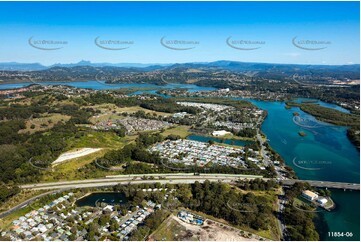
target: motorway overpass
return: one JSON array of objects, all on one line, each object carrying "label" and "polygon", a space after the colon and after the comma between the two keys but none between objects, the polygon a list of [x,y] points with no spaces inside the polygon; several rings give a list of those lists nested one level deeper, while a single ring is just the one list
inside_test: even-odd
[{"label": "motorway overpass", "polygon": [[[126,184],[130,183],[135,184],[150,183],[154,183],[158,182],[162,184],[170,183],[171,184],[181,184],[179,183],[187,184],[197,182],[204,182],[205,180],[216,181],[220,181],[228,183],[234,182],[239,179],[251,179],[260,178],[264,180],[269,180],[269,178],[263,178],[262,176],[252,175],[222,174],[205,174],[195,175],[192,173],[170,173],[168,174],[141,174],[127,175],[107,176],[106,178],[96,179],[91,179],[72,181],[67,181],[43,183],[23,185],[19,186],[23,189],[41,190],[58,189],[81,188],[88,188],[112,186],[119,184]],[[323,188],[334,188],[350,190],[360,190],[360,184],[337,182],[322,181],[300,180],[290,180],[282,180],[281,183],[285,185],[292,185],[296,182],[307,182],[312,186]]]}]

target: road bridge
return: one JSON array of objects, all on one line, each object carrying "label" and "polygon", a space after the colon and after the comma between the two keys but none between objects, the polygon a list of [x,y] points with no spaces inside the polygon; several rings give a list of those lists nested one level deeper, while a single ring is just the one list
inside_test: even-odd
[{"label": "road bridge", "polygon": [[290,180],[282,180],[282,182],[281,183],[285,185],[292,185],[297,182],[306,182],[310,184],[310,185],[314,187],[325,188],[332,188],[350,190],[360,190],[360,184],[343,182],[337,182],[325,181],[305,180],[292,180],[288,179]]},{"label": "road bridge", "polygon": [[[184,183],[204,182],[205,180],[216,181],[221,181],[227,183],[235,182],[240,179],[254,179],[259,178],[265,180],[270,180],[270,178],[263,178],[262,176],[254,175],[223,174],[202,174],[196,175],[192,173],[170,173],[166,174],[139,174],[127,175],[107,176],[106,178],[96,179],[91,179],[72,181],[65,181],[44,183],[20,185],[22,189],[42,190],[47,189],[56,189],[79,188],[85,188],[98,187],[113,186],[117,184],[126,184],[130,183],[135,184],[150,183],[154,183],[158,182],[162,184],[171,183],[171,184]],[[326,188],[333,188],[351,190],[360,190],[360,184],[341,182],[322,181],[306,180],[286,179],[279,182],[284,185],[292,185],[297,182],[306,182],[315,187]]]}]

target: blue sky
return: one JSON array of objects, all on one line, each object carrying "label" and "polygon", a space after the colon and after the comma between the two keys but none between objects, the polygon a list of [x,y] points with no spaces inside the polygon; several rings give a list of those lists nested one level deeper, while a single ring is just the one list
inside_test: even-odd
[{"label": "blue sky", "polygon": [[[311,64],[346,64],[359,63],[360,55],[359,2],[0,2],[0,34],[2,43],[0,47],[0,62],[37,62],[47,65],[57,63],[72,63],[84,60],[95,62],[128,63],[167,63],[200,62],[220,60],[230,60],[252,62]],[[132,41],[128,48],[123,50],[108,50],[95,45],[94,41],[97,36],[102,40]],[[35,40],[43,40],[66,41],[58,50],[41,50],[30,46],[28,42],[31,36]],[[162,36],[167,40],[183,40],[197,42],[184,46],[194,48],[182,51],[166,48],[159,43]],[[297,41],[303,40],[324,41],[321,43],[301,46],[310,48],[327,47],[320,50],[306,50],[295,46],[291,41],[295,36]],[[230,37],[236,41],[256,41],[256,44],[238,44],[234,41],[236,47],[259,48],[254,50],[240,50],[226,45],[226,39]],[[119,45],[110,45],[110,47],[119,47]]]}]

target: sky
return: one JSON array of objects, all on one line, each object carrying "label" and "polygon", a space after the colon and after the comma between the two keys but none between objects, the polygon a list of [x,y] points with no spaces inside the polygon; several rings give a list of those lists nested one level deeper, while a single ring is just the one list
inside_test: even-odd
[{"label": "sky", "polygon": [[360,17],[359,2],[0,2],[0,62],[40,63],[46,65],[57,63],[74,63],[83,60],[99,63],[166,63],[207,62],[219,60],[228,60],[248,62],[343,65],[344,64],[360,64]]}]

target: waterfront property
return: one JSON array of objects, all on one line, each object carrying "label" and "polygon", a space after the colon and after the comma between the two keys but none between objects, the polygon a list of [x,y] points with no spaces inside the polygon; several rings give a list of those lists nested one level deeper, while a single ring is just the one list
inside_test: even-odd
[{"label": "waterfront property", "polygon": [[323,206],[329,201],[327,199],[322,197],[323,198],[318,198],[317,201],[321,206]]},{"label": "waterfront property", "polygon": [[[116,237],[120,240],[127,240],[130,234],[134,231],[143,223],[145,219],[153,213],[156,209],[160,209],[161,205],[157,204],[150,200],[146,201],[143,205],[140,204],[130,211],[123,213],[119,209],[116,204],[102,204],[96,207],[78,207],[75,203],[71,201],[75,199],[73,192],[58,198],[41,208],[32,211],[24,215],[13,221],[11,229],[0,234],[2,237],[7,238],[12,241],[26,240],[63,241],[75,240],[80,241],[89,240],[93,240],[97,241],[110,236]],[[85,229],[76,229],[79,225],[84,226],[90,226],[96,222],[99,226],[95,231],[99,236],[89,237],[89,232]],[[108,221],[104,223],[97,222],[99,218]]]},{"label": "waterfront property", "polygon": [[313,201],[318,198],[318,195],[315,193],[309,190],[306,190],[302,192],[302,196],[305,198],[310,201]]},{"label": "waterfront property", "polygon": [[[174,163],[180,163],[185,165],[190,166],[194,165],[202,167],[212,164],[229,166],[237,168],[246,168],[246,163],[243,156],[245,152],[243,148],[237,148],[211,144],[207,143],[189,140],[180,139],[173,141],[167,140],[161,143],[156,144],[149,149],[149,151],[154,152],[159,152],[161,158],[168,159],[169,162]],[[258,159],[249,156],[247,160],[253,162],[258,165],[260,168],[263,167]],[[250,154],[256,157],[258,153],[249,148]]]},{"label": "waterfront property", "polygon": [[234,110],[235,108],[231,106],[215,104],[206,103],[188,102],[177,102],[177,104],[184,106],[196,107],[210,110],[215,111],[223,111],[227,109],[229,109]]},{"label": "waterfront property", "polygon": [[218,131],[213,131],[212,134],[214,136],[223,136],[227,134],[231,134],[232,133],[224,130],[220,130]]}]

